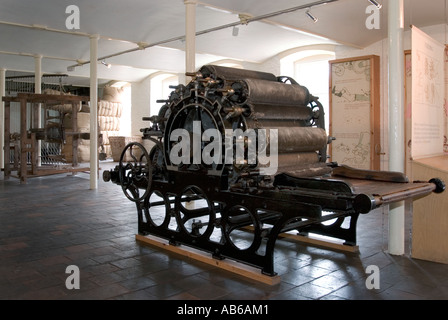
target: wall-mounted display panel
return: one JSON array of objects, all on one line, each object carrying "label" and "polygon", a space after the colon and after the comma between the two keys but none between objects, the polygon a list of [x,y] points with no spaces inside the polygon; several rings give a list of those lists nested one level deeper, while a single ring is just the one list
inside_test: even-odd
[{"label": "wall-mounted display panel", "polygon": [[330,161],[360,169],[375,170],[380,170],[380,157],[381,153],[380,136],[380,96],[379,57],[375,55],[335,60],[330,61],[330,135],[335,138],[330,147],[329,153],[331,157]]}]

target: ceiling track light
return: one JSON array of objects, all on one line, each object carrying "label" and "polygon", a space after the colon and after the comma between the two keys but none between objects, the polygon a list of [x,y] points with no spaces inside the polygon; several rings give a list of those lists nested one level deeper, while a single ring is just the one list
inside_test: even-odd
[{"label": "ceiling track light", "polygon": [[105,60],[101,60],[101,64],[102,64],[108,68],[111,68],[111,64],[105,62]]},{"label": "ceiling track light", "polygon": [[382,8],[382,4],[379,3],[375,0],[368,0],[371,4],[375,5],[378,9],[381,9]]},{"label": "ceiling track light", "polygon": [[309,9],[304,13],[314,22],[312,23],[316,23],[318,20],[318,18],[311,14],[310,9]]}]

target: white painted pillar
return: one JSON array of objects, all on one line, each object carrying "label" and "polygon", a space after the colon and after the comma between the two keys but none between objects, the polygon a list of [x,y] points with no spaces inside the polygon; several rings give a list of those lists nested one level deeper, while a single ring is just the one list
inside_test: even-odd
[{"label": "white painted pillar", "polygon": [[35,93],[41,94],[42,76],[42,55],[36,55],[34,56],[35,64]]},{"label": "white painted pillar", "polygon": [[98,84],[97,65],[98,55],[98,43],[99,35],[91,35],[90,38],[90,189],[98,189]]},{"label": "white painted pillar", "polygon": [[185,47],[186,59],[186,68],[185,72],[196,72],[195,58],[196,48],[195,44],[196,30],[196,0],[183,0],[186,7],[186,23],[185,27],[186,31]]},{"label": "white painted pillar", "polygon": [[[197,0],[183,0],[186,7],[186,23],[185,27],[186,33],[185,43],[186,63],[186,73],[191,73],[196,71],[196,64],[195,60],[196,48],[195,42],[196,34],[196,8]],[[186,203],[186,207],[191,210],[194,209],[194,202],[189,201]],[[191,77],[187,76],[185,78],[185,85],[190,81]]]},{"label": "white painted pillar", "polygon": [[[36,55],[34,56],[35,66],[35,93],[39,94],[43,93],[41,92],[42,78],[42,55]],[[37,113],[38,117],[37,121],[38,125],[38,128],[42,128],[41,104],[39,102],[38,106],[38,110]],[[37,165],[40,166],[41,164],[41,140],[37,140],[38,149],[37,147],[38,152],[37,157]]]},{"label": "white painted pillar", "polygon": [[[389,83],[389,171],[405,172],[405,134],[404,111],[404,55],[403,44],[404,22],[404,0],[389,0],[388,17],[389,59],[389,71],[388,73]],[[393,255],[403,255],[405,252],[405,207],[403,201],[389,206],[389,253]]]},{"label": "white painted pillar", "polygon": [[1,97],[5,96],[5,88],[6,84],[5,79],[6,73],[6,69],[0,68],[0,168],[3,169],[4,167],[4,114],[4,104],[2,100],[1,101]]}]

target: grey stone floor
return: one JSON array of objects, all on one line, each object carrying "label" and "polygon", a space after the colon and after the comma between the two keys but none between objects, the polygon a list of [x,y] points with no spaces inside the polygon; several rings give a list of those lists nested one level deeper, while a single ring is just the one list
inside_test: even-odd
[{"label": "grey stone floor", "polygon": [[[275,260],[275,268],[282,281],[277,285],[271,286],[257,282],[203,263],[136,242],[137,220],[135,205],[124,196],[120,187],[100,180],[98,190],[90,190],[89,176],[83,173],[74,176],[65,174],[29,179],[26,186],[14,178],[5,181],[0,175],[0,299],[5,300],[174,300],[443,300],[448,299],[448,265],[413,259],[407,254],[403,256],[392,256],[387,253],[387,214],[380,210],[361,216],[358,223],[358,237],[359,253],[348,253],[287,241],[277,241]],[[380,289],[368,289],[366,285],[367,267],[373,265],[380,269]],[[80,288],[68,290],[65,283],[71,274],[66,268],[72,265],[78,266],[80,274]],[[101,169],[113,167],[115,163],[101,162]]]}]

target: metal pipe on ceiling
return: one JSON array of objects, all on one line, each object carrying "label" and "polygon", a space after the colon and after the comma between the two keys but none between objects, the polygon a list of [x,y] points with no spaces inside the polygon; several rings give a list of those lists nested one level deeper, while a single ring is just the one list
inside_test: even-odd
[{"label": "metal pipe on ceiling", "polygon": [[[17,52],[13,52],[0,50],[0,54],[11,55],[15,55],[29,57],[34,57],[37,55],[33,53]],[[80,60],[72,58],[68,58],[58,57],[52,56],[42,55],[42,58],[67,61],[72,61],[76,62],[80,61]]]},{"label": "metal pipe on ceiling", "polygon": [[[71,35],[90,38],[91,34],[75,31],[71,31],[52,28],[48,27],[48,26],[36,24],[30,25],[12,22],[4,21],[0,21],[0,25],[5,25],[24,28],[36,30],[46,31],[56,33],[66,34],[67,35]],[[134,41],[131,41],[117,38],[113,38],[109,36],[101,36],[100,34],[99,38],[101,39],[117,41],[130,43],[137,44],[139,44]]]}]

